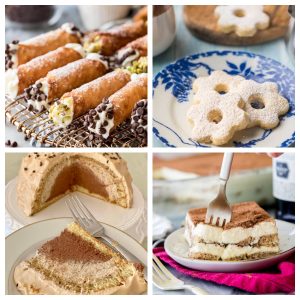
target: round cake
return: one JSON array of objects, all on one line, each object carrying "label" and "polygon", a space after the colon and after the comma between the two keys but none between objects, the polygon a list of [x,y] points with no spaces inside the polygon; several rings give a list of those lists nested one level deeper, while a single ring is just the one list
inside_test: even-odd
[{"label": "round cake", "polygon": [[28,217],[48,206],[70,192],[79,191],[126,208],[132,207],[132,179],[129,173],[126,162],[117,154],[113,153],[32,153],[24,157],[20,169],[17,188],[17,198],[19,206]]}]

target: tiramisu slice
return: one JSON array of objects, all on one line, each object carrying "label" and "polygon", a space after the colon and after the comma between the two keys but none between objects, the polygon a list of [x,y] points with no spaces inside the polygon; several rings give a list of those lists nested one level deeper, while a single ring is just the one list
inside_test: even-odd
[{"label": "tiramisu slice", "polygon": [[71,223],[59,236],[47,242],[39,248],[36,254],[31,258],[18,264],[14,272],[14,280],[19,291],[23,294],[65,295],[82,294],[139,294],[146,291],[146,284],[143,274],[143,265],[129,262],[98,240],[93,237],[75,223]]},{"label": "tiramisu slice", "polygon": [[185,236],[189,246],[189,257],[198,259],[231,261],[253,259],[258,259],[273,255],[279,252],[278,239],[278,233],[275,221],[270,215],[255,202],[246,202],[232,205],[232,220],[222,228],[220,227],[204,224],[206,212],[206,208],[198,208],[189,210],[186,217]]}]

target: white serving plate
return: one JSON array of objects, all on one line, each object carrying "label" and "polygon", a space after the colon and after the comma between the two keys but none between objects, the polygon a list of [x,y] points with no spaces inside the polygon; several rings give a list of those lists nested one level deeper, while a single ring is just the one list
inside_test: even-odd
[{"label": "white serving plate", "polygon": [[178,263],[189,268],[202,271],[217,272],[251,272],[268,268],[279,263],[295,252],[295,225],[290,223],[279,220],[276,220],[276,224],[278,229],[280,253],[273,256],[261,259],[242,261],[214,261],[195,259],[188,258],[188,245],[184,237],[184,228],[180,228],[169,235],[165,241],[165,249],[168,255]]},{"label": "white serving plate", "polygon": [[278,86],[280,94],[284,96],[289,101],[290,109],[288,113],[282,117],[279,127],[269,130],[264,130],[258,127],[246,129],[236,133],[230,142],[222,146],[225,147],[288,147],[293,145],[295,141],[295,76],[293,71],[275,60],[249,52],[241,51],[225,51],[212,51],[190,55],[180,59],[175,62],[168,65],[155,76],[153,82],[153,133],[165,146],[172,147],[212,147],[211,144],[199,143],[190,139],[190,134],[192,127],[186,118],[186,114],[191,102],[192,88],[193,81],[200,76],[207,76],[214,70],[222,70],[232,75],[240,75],[247,79],[252,79],[258,82],[264,82],[268,81],[275,82]]},{"label": "white serving plate", "polygon": [[[51,239],[60,234],[60,232],[64,230],[67,225],[72,222],[72,218],[57,218],[55,219],[46,220],[25,226],[11,234],[6,238],[5,245],[5,284],[6,294],[13,295],[18,295],[20,294],[16,288],[13,278],[13,273],[16,266],[19,262],[30,257],[35,254],[36,250],[47,240]],[[122,246],[131,252],[136,257],[131,257],[134,262],[137,258],[147,269],[147,251],[135,240],[125,233],[110,225],[102,223],[108,236],[115,240]]]},{"label": "white serving plate", "polygon": [[[77,196],[82,200],[89,210],[94,214],[95,218],[103,222],[111,225],[121,230],[126,230],[139,221],[144,214],[145,208],[145,202],[142,194],[138,188],[133,184],[133,208],[124,208],[85,194],[76,191]],[[71,217],[71,214],[65,203],[66,199],[71,198],[68,194],[58,201],[32,216],[27,217],[19,207],[17,203],[16,191],[17,185],[17,176],[6,185],[5,202],[6,209],[10,216],[14,219],[21,225],[26,225],[48,219],[64,217]]]}]

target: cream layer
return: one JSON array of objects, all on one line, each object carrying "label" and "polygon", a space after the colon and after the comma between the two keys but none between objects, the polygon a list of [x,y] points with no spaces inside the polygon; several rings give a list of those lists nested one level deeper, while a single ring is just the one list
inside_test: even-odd
[{"label": "cream layer", "polygon": [[200,223],[195,226],[188,214],[186,220],[185,235],[190,246],[198,240],[202,240],[207,243],[230,244],[236,244],[245,240],[252,237],[251,244],[256,244],[262,236],[278,234],[278,232],[274,220],[260,222],[249,228],[237,227],[225,230],[223,228],[202,223]]}]

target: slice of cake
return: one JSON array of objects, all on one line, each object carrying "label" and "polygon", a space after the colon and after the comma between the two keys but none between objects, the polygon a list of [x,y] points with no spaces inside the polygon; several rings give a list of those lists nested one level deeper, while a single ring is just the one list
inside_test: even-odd
[{"label": "slice of cake", "polygon": [[110,153],[31,153],[23,159],[19,173],[17,189],[17,198],[19,207],[23,210],[26,215],[30,216],[53,203],[67,194],[73,191],[79,191],[126,208],[132,207],[132,179],[128,171],[126,163],[118,154]]},{"label": "slice of cake", "polygon": [[273,255],[279,252],[278,237],[278,233],[275,221],[270,215],[255,202],[246,202],[232,205],[232,216],[231,221],[222,228],[206,224],[204,222],[206,214],[206,208],[198,208],[189,210],[186,217],[185,233],[185,237],[189,245],[189,257],[198,259],[213,260],[220,260],[231,261],[253,259],[258,259]]},{"label": "slice of cake", "polygon": [[97,240],[75,223],[71,223],[59,236],[47,242],[38,249],[36,254],[31,258],[22,262],[15,268],[14,275],[14,280],[19,291],[23,294],[73,294],[140,294],[146,291],[147,286],[143,276],[143,265],[129,262],[104,244]]}]

